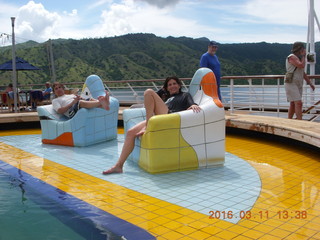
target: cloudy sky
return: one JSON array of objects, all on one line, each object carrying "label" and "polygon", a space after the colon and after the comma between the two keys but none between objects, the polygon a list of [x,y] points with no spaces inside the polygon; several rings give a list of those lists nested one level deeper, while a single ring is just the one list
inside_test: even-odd
[{"label": "cloudy sky", "polygon": [[[195,38],[204,37],[223,43],[265,42],[291,43],[295,41],[307,41],[308,9],[309,0],[182,0],[98,0],[94,1],[80,0],[36,0],[32,1],[16,0],[0,0],[0,35],[0,46],[8,45],[12,41],[5,36],[12,33],[11,17],[16,17],[15,26],[16,42],[20,43],[29,40],[34,40],[38,42],[43,42],[49,39],[66,38],[80,39],[85,38],[108,37],[123,35],[129,33],[152,33],[161,37],[173,36],[178,37],[183,36]],[[316,13],[320,18],[320,1],[315,0]],[[320,42],[320,34],[316,24],[315,40]]]}]

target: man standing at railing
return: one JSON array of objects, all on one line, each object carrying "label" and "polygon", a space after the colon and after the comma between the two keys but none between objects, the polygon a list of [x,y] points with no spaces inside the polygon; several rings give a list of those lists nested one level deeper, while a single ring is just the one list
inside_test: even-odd
[{"label": "man standing at railing", "polygon": [[295,42],[292,47],[291,53],[286,59],[286,70],[287,72],[285,78],[285,87],[287,99],[290,103],[288,114],[288,119],[292,119],[295,113],[297,119],[302,121],[302,107],[303,105],[302,100],[303,82],[304,79],[314,92],[315,87],[307,75],[304,70],[306,62],[306,50],[304,46],[304,43],[300,42]]},{"label": "man standing at railing", "polygon": [[200,67],[205,67],[211,69],[215,75],[218,87],[218,95],[220,100],[222,100],[220,89],[220,79],[221,75],[220,70],[220,63],[218,58],[216,54],[218,47],[218,43],[214,41],[210,41],[208,45],[208,51],[201,56],[200,63]]}]

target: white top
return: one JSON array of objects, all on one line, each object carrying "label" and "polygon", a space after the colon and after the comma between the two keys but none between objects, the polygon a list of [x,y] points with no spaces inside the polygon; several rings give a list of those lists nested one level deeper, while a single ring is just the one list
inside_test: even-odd
[{"label": "white top", "polygon": [[[53,109],[57,112],[59,108],[64,107],[71,103],[74,99],[76,96],[73,94],[67,94],[69,95],[64,95],[56,98],[52,100]],[[63,114],[68,117],[69,117],[69,111],[67,111]]]},{"label": "white top", "polygon": [[295,54],[291,54],[287,57],[286,62],[286,68],[287,72],[293,72],[293,82],[297,82],[298,84],[303,85],[304,73],[304,68],[298,68],[289,62],[289,58]]}]

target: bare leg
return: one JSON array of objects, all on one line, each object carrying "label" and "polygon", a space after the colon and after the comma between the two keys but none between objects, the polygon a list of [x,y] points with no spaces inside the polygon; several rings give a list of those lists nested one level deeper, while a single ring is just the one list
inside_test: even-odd
[{"label": "bare leg", "polygon": [[144,93],[144,104],[146,111],[146,121],[148,122],[149,119],[154,115],[167,114],[168,112],[168,108],[163,101],[156,92],[151,89],[147,89]]},{"label": "bare leg", "polygon": [[147,89],[144,93],[144,106],[146,110],[146,123],[144,127],[136,134],[136,136],[140,136],[144,134],[146,130],[148,123],[149,119],[154,115],[167,114],[168,112],[169,111],[167,106],[159,96],[156,92],[151,89]]},{"label": "bare leg", "polygon": [[146,127],[148,123],[148,120],[154,115],[167,114],[168,112],[168,108],[163,101],[156,92],[151,89],[147,89],[144,93],[144,104],[146,111],[146,122],[145,127],[142,128],[136,135],[136,136],[140,136],[143,135],[146,130]]},{"label": "bare leg", "polygon": [[92,108],[101,107],[101,104],[98,100],[94,100],[90,101],[80,100],[79,102],[79,106],[82,108]]},{"label": "bare leg", "polygon": [[134,147],[135,138],[137,137],[137,133],[141,131],[141,129],[145,128],[146,124],[146,121],[143,121],[133,127],[127,132],[123,147],[119,158],[116,164],[111,168],[107,170],[102,172],[105,175],[115,173],[122,173],[123,171],[123,166],[128,157],[132,151],[133,151]]},{"label": "bare leg", "polygon": [[295,103],[294,102],[290,102],[290,104],[288,112],[288,119],[292,119],[295,112]]},{"label": "bare leg", "polygon": [[105,109],[108,110],[110,109],[109,95],[106,91],[106,96],[98,96],[99,100],[94,99],[90,101],[80,100],[80,104],[79,102],[81,108],[93,108],[100,107]]},{"label": "bare leg", "polygon": [[144,134],[148,121],[153,115],[166,114],[168,113],[168,108],[160,97],[151,89],[147,89],[144,94],[144,103],[146,110],[146,120],[138,124],[132,128],[127,132],[125,141],[119,158],[117,163],[111,168],[103,172],[103,174],[122,173],[123,171],[123,166],[129,154],[133,151],[135,138],[139,136]]},{"label": "bare leg", "polygon": [[302,101],[295,101],[295,113],[298,120],[302,120],[302,108],[303,104]]}]

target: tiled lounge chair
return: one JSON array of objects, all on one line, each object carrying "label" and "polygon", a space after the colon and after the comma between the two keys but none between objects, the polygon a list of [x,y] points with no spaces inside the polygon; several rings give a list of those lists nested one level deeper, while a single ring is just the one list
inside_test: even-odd
[{"label": "tiled lounge chair", "polygon": [[[134,150],[129,157],[145,170],[151,173],[158,173],[188,170],[223,165],[225,158],[225,115],[224,108],[218,97],[216,81],[214,74],[209,68],[200,68],[195,73],[189,88],[189,92],[193,96],[194,100],[203,110],[199,113],[194,113],[190,110],[169,114],[153,116],[149,121],[145,134],[140,139],[136,139]],[[123,115],[125,132],[139,122],[145,119],[145,108],[124,109]]]},{"label": "tiled lounge chair", "polygon": [[[52,105],[39,106],[37,109],[40,120],[42,133],[42,142],[46,144],[51,144],[71,146],[86,146],[109,140],[115,139],[117,136],[117,126],[118,120],[119,102],[116,98],[110,97],[110,111],[100,108],[95,108],[89,109],[81,108],[72,119],[68,119],[63,115],[59,114],[53,109]],[[86,91],[89,98],[90,94],[93,98],[97,98],[98,96],[105,95],[103,83],[99,77],[95,75],[91,75],[87,79],[83,88],[83,92]],[[89,89],[91,93],[87,93]]]}]

